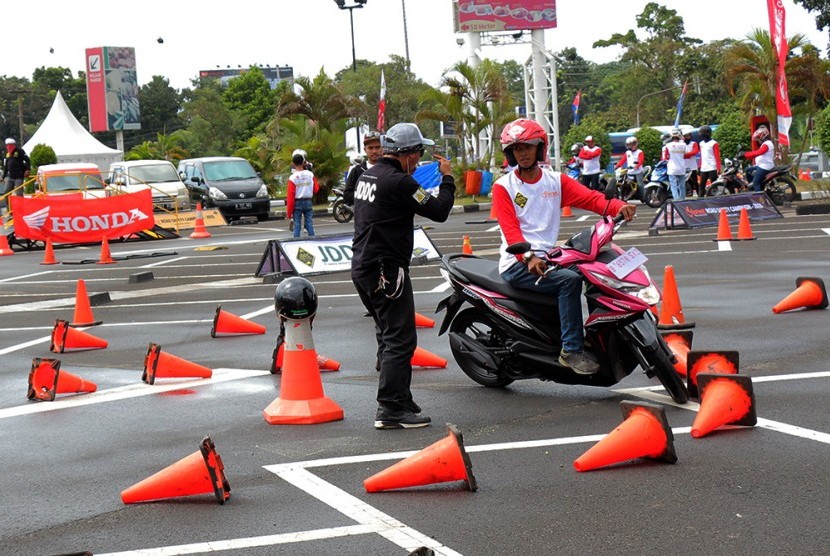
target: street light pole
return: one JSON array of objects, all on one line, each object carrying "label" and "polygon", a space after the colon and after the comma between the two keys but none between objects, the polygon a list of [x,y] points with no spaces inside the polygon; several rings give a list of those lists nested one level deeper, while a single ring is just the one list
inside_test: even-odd
[{"label": "street light pole", "polygon": [[640,126],[640,104],[643,99],[647,97],[670,91],[677,89],[681,89],[683,86],[681,85],[646,94],[640,97],[637,103],[636,108],[636,127],[639,128]]},{"label": "street light pole", "polygon": [[[350,17],[351,39],[353,62],[353,72],[357,71],[354,29],[353,10],[363,8],[364,4],[366,4],[368,0],[355,0],[356,4],[347,6],[344,0],[334,0],[340,10],[348,9]],[[355,150],[360,153],[360,126],[359,123],[355,126],[356,136],[356,141]]]}]

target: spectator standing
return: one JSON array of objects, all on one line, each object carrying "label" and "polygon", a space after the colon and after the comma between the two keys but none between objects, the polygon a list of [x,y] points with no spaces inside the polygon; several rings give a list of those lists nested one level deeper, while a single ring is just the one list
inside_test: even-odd
[{"label": "spectator standing", "polygon": [[721,171],[721,157],[719,147],[719,143],[712,138],[712,131],[710,126],[706,125],[700,127],[698,131],[700,138],[699,144],[700,158],[700,169],[698,187],[700,197],[705,194],[707,183],[714,182],[717,178]]},{"label": "spectator standing", "polygon": [[699,145],[692,140],[692,131],[687,131],[683,136],[684,142],[686,145],[686,155],[685,157],[686,169],[688,173],[687,181],[691,186],[691,191],[697,195],[699,194],[698,189],[698,165]]},{"label": "spectator standing", "polygon": [[380,134],[376,132],[370,132],[364,135],[363,144],[364,151],[366,155],[366,159],[352,167],[347,177],[343,196],[346,203],[353,206],[355,188],[356,184],[363,172],[378,163],[381,158],[383,153],[380,140]]},{"label": "spectator standing", "polygon": [[3,161],[4,189],[3,195],[5,203],[1,206],[8,206],[8,196],[13,190],[15,195],[19,196],[23,196],[23,188],[20,187],[29,176],[31,167],[30,159],[23,149],[17,146],[15,138],[7,138],[5,141],[6,153]]},{"label": "spectator standing", "polygon": [[440,222],[446,221],[453,206],[455,189],[450,160],[434,154],[442,176],[437,198],[426,192],[412,176],[426,147],[435,143],[424,138],[414,123],[400,123],[391,127],[381,139],[384,154],[377,164],[363,172],[356,184],[354,195],[355,221],[351,277],[361,301],[375,321],[380,376],[377,395],[378,407],[374,424],[376,429],[402,429],[429,426],[431,418],[419,415],[421,409],[413,399],[411,391],[412,360],[417,344],[414,297],[409,272],[414,242],[414,218],[415,214]]},{"label": "spectator standing", "polygon": [[662,160],[667,160],[667,171],[673,201],[679,201],[685,200],[686,186],[685,188],[686,168],[686,160],[687,148],[683,140],[682,132],[677,128],[673,128],[670,134],[669,142],[663,147],[662,156]]},{"label": "spectator standing", "polygon": [[311,170],[307,168],[311,165],[307,162],[305,152],[299,149],[294,151],[292,161],[292,173],[289,179],[287,188],[286,201],[287,214],[292,215],[293,237],[299,238],[302,230],[301,222],[303,223],[309,237],[314,237],[313,216],[313,195],[319,191],[319,183]]},{"label": "spectator standing", "polygon": [[596,145],[593,137],[589,135],[584,139],[585,143],[579,154],[579,158],[582,163],[582,172],[581,183],[594,190],[600,189],[600,177],[601,173],[600,160],[602,149]]}]

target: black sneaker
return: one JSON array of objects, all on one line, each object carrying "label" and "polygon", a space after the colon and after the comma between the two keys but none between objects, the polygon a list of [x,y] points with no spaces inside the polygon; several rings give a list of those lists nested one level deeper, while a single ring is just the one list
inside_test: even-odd
[{"label": "black sneaker", "polygon": [[582,352],[567,352],[562,349],[559,359],[559,363],[569,368],[579,375],[591,375],[596,373],[599,369],[599,364],[589,358]]},{"label": "black sneaker", "polygon": [[431,422],[431,418],[424,416],[420,416],[408,410],[395,414],[379,412],[374,423],[374,427],[381,430],[394,429],[402,429],[419,428],[429,426]]},{"label": "black sneaker", "polygon": [[416,414],[420,414],[422,410],[420,406],[413,400],[408,401],[403,404],[406,410]]}]

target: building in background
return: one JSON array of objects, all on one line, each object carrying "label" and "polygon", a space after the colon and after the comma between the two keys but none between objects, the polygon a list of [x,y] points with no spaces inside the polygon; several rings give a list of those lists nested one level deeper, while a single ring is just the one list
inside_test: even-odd
[{"label": "building in background", "polygon": [[[285,66],[267,67],[259,67],[267,81],[269,82],[271,89],[275,89],[280,82],[287,80],[292,84],[294,83],[293,67],[289,66]],[[227,68],[223,69],[219,68],[210,70],[199,70],[199,78],[215,78],[219,79],[223,86],[227,85],[228,81],[243,74],[249,70],[249,68]]]}]

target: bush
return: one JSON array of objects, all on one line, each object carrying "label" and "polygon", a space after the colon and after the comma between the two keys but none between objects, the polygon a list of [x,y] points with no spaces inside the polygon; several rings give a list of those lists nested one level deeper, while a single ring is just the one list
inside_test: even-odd
[{"label": "bush", "polygon": [[58,162],[57,157],[52,147],[44,144],[36,144],[29,154],[32,167],[32,173],[35,173],[38,166],[49,164],[54,164]]},{"label": "bush", "polygon": [[733,112],[727,116],[713,133],[713,139],[719,143],[721,155],[726,158],[731,158],[740,150],[746,150],[750,148],[751,140],[750,128],[745,117],[740,112]]},{"label": "bush", "polygon": [[577,126],[572,126],[563,137],[560,145],[562,150],[560,154],[562,161],[565,162],[571,158],[571,146],[576,143],[584,143],[584,138],[589,135],[593,136],[596,145],[602,149],[602,154],[600,158],[600,166],[603,170],[609,164],[612,148],[608,134],[600,124],[587,120]]}]

